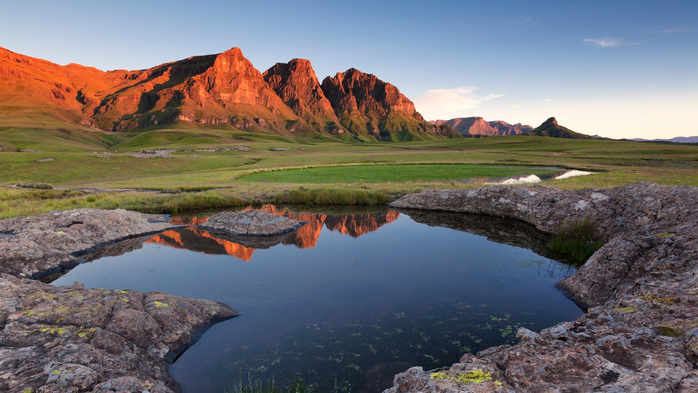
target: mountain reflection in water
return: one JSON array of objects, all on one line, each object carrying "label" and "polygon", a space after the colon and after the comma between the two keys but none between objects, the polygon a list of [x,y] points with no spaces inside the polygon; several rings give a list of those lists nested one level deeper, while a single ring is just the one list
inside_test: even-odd
[{"label": "mountain reflection in water", "polygon": [[[394,222],[401,214],[395,211],[355,214],[333,215],[291,211],[286,209],[280,209],[273,205],[264,205],[260,209],[272,214],[281,215],[297,220],[308,222],[303,227],[283,238],[282,244],[295,246],[301,249],[316,247],[318,239],[324,227],[331,231],[356,238],[377,230],[384,225]],[[167,231],[152,237],[145,243],[155,243],[175,248],[196,251],[208,254],[222,255],[226,254],[247,262],[251,259],[254,252],[257,248],[248,246],[224,239],[224,234],[197,228],[186,228]],[[204,225],[209,217],[196,217],[173,217],[171,223],[179,225]],[[254,210],[252,206],[244,210]]]}]

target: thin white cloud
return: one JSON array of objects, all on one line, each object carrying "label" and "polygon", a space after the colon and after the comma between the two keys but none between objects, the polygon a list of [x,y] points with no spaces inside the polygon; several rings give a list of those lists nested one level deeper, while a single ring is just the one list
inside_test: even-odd
[{"label": "thin white cloud", "polygon": [[685,33],[694,32],[698,30],[694,28],[674,28],[672,29],[668,29],[656,31],[653,33],[658,34],[664,34],[681,33]]},{"label": "thin white cloud", "polygon": [[504,96],[503,94],[499,94],[479,95],[475,94],[477,87],[461,87],[452,89],[441,89],[429,90],[413,99],[417,110],[428,118],[447,118],[467,115],[469,110],[479,107],[482,102]]},{"label": "thin white cloud", "polygon": [[636,43],[626,43],[623,39],[615,38],[603,38],[597,39],[589,38],[582,41],[592,44],[597,46],[601,48],[616,47],[624,46],[637,45]]},{"label": "thin white cloud", "polygon": [[554,100],[555,99],[549,98],[542,100],[545,102],[550,102]]}]

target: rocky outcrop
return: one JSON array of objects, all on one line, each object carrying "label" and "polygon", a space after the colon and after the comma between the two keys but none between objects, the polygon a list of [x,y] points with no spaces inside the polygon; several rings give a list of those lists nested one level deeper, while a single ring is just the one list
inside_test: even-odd
[{"label": "rocky outcrop", "polygon": [[425,121],[423,117],[415,110],[414,104],[393,85],[385,82],[373,75],[364,73],[356,69],[352,68],[344,72],[337,73],[334,77],[328,77],[324,79],[321,86],[324,93],[332,105],[342,126],[351,132],[360,136],[383,140],[400,140],[421,139],[429,135],[452,136],[456,134],[450,127],[433,125]]},{"label": "rocky outcrop", "polygon": [[144,294],[131,290],[86,289],[77,283],[69,287],[56,287],[36,281],[22,280],[6,274],[0,274],[0,369],[0,390],[12,392],[38,392],[131,391],[171,392],[179,390],[178,384],[168,375],[166,365],[195,341],[212,324],[238,315],[236,311],[224,304],[203,300],[187,299],[154,292]]},{"label": "rocky outcrop", "polygon": [[631,392],[664,391],[689,392],[698,390],[698,300],[698,227],[698,189],[691,187],[664,186],[648,183],[639,183],[606,190],[565,191],[546,186],[519,187],[497,186],[479,189],[430,191],[407,196],[393,203],[395,207],[476,213],[517,218],[528,222],[547,232],[554,231],[560,224],[583,219],[591,219],[606,242],[577,272],[558,284],[559,288],[580,304],[591,307],[585,315],[577,320],[560,324],[537,333],[521,328],[517,334],[521,342],[513,346],[502,346],[463,356],[457,365],[428,372],[416,367],[396,376],[390,392],[468,392],[503,391],[526,392],[551,391],[616,391]]},{"label": "rocky outcrop", "polygon": [[108,243],[134,236],[161,231],[171,227],[163,217],[122,210],[81,209],[77,210],[46,213],[34,216],[13,218],[0,221],[0,233],[7,235],[0,238],[0,271],[22,278],[35,278],[77,264],[79,260],[79,254]]},{"label": "rocky outcrop", "polygon": [[264,72],[263,76],[265,80],[282,100],[292,109],[294,113],[316,130],[337,134],[347,132],[339,125],[339,121],[329,101],[325,96],[322,90],[318,79],[309,60],[303,59],[294,59],[287,63],[278,63]]},{"label": "rocky outcrop", "polygon": [[201,224],[202,227],[207,228],[221,230],[237,236],[260,237],[276,236],[292,232],[303,226],[304,222],[299,221],[280,215],[271,214],[263,210],[250,210],[238,212],[221,212],[210,217],[205,223]]}]

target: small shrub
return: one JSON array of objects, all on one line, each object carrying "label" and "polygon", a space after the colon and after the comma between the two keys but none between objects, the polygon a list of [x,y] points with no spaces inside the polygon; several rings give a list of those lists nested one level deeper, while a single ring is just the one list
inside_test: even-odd
[{"label": "small shrub", "polygon": [[94,203],[95,202],[97,198],[93,195],[90,195],[86,197],[86,202],[90,203]]},{"label": "small shrub", "polygon": [[18,183],[17,182],[16,187],[23,188],[44,189],[52,189],[53,187],[52,185],[45,183]]},{"label": "small shrub", "polygon": [[577,261],[584,262],[602,246],[603,242],[595,236],[594,225],[591,221],[585,219],[580,221],[563,224],[557,230],[548,246],[552,250],[571,258]]}]

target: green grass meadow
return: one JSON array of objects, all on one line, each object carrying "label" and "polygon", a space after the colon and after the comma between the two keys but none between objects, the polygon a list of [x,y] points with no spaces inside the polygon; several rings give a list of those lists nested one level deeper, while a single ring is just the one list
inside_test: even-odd
[{"label": "green grass meadow", "polygon": [[[47,183],[58,189],[84,187],[111,189],[141,189],[174,191],[213,190],[187,193],[189,198],[206,200],[207,193],[214,192],[232,200],[262,203],[295,199],[292,194],[309,204],[324,201],[371,203],[430,188],[464,188],[477,187],[488,181],[532,174],[547,178],[563,169],[577,169],[596,172],[592,175],[557,181],[545,180],[547,184],[569,189],[589,187],[606,188],[639,181],[649,181],[661,184],[698,186],[698,145],[602,140],[573,140],[521,135],[517,136],[431,140],[394,143],[378,142],[347,142],[326,137],[293,137],[235,130],[228,127],[206,128],[191,126],[149,130],[134,133],[106,132],[73,125],[59,128],[19,127],[0,127],[0,185],[12,185],[20,183]],[[0,214],[4,217],[81,206],[82,201],[66,207],[55,201],[53,206],[38,207],[33,211],[18,207],[18,201],[27,190],[14,190],[15,195],[0,200]],[[108,198],[135,209],[156,211],[159,203],[149,204],[143,201],[160,198],[182,198],[151,193]],[[178,150],[165,158],[133,158],[134,153],[145,149],[163,149]],[[381,198],[339,198],[342,193],[374,193]],[[26,204],[41,205],[37,199],[27,196]],[[141,202],[128,204],[124,201],[130,198]],[[328,199],[326,189],[335,190]],[[281,152],[271,148],[287,148]]]},{"label": "green grass meadow", "polygon": [[437,164],[428,165],[422,164],[407,164],[403,165],[355,165],[269,171],[251,174],[240,178],[241,181],[302,184],[306,183],[321,184],[394,183],[417,182],[468,182],[476,179],[491,180],[524,175],[535,174],[541,177],[548,177],[560,172],[560,169],[555,169],[542,167],[463,164],[453,164],[449,165]]}]

